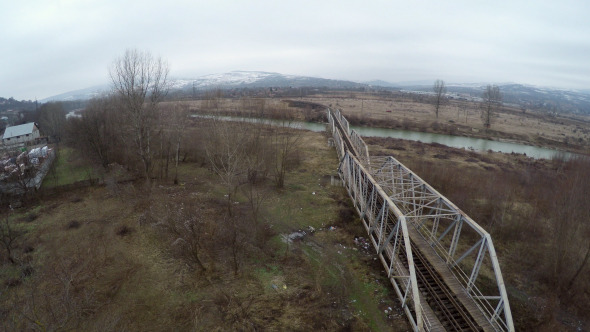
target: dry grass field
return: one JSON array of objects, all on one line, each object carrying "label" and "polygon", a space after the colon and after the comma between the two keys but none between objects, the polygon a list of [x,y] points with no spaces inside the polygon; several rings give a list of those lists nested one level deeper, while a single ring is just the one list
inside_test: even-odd
[{"label": "dry grass field", "polygon": [[[284,189],[278,191],[270,181],[261,182],[256,189],[262,200],[261,221],[252,224],[248,198],[241,190],[234,197],[232,218],[225,214],[225,192],[217,176],[194,156],[180,165],[178,186],[164,179],[147,187],[143,181],[122,183],[109,181],[105,184],[60,192],[55,190],[26,207],[5,213],[2,217],[3,232],[7,226],[18,234],[11,246],[11,263],[5,251],[0,251],[0,331],[44,331],[67,330],[92,331],[309,331],[313,330],[404,331],[408,329],[405,317],[397,307],[386,277],[371,252],[354,241],[355,236],[364,236],[364,229],[357,221],[343,188],[330,185],[329,176],[335,174],[337,159],[324,134],[306,132],[301,138],[301,162],[289,169]],[[289,234],[306,231],[301,239],[285,242]],[[200,228],[182,228],[185,220],[194,220]],[[228,230],[242,229],[235,239]],[[200,269],[193,253],[204,265]]]},{"label": "dry grass field", "polygon": [[[335,92],[328,95],[314,95],[301,98],[221,98],[214,100],[185,101],[181,102],[194,111],[232,115],[257,114],[280,117],[287,114],[301,120],[316,121],[323,121],[323,109],[319,107],[312,108],[312,104],[339,108],[352,124],[376,127],[401,129],[507,141],[556,149],[590,155],[590,116],[572,115],[553,115],[510,107],[502,107],[492,118],[491,128],[486,129],[481,119],[480,105],[475,102],[452,100],[442,106],[436,119],[433,105],[428,101],[428,97],[419,95],[383,94],[378,95],[358,92]],[[296,102],[310,103],[296,106]],[[265,110],[260,114],[260,108]]]},{"label": "dry grass field", "polygon": [[[371,248],[353,240],[365,234],[343,188],[329,185],[338,165],[335,151],[328,146],[326,133],[302,132],[294,161],[290,163],[283,188],[277,188],[269,175],[254,186],[239,185],[231,196],[207,159],[202,143],[212,139],[200,118],[190,122],[184,143],[186,154],[178,169],[178,184],[165,177],[147,184],[142,180],[119,183],[107,173],[101,184],[77,189],[60,189],[61,183],[75,176],[74,167],[53,170],[51,187],[22,208],[4,212],[0,219],[0,331],[67,330],[104,331],[122,330],[269,331],[408,331],[409,325]],[[492,234],[511,300],[512,308],[518,330],[579,331],[588,327],[589,282],[575,271],[583,260],[589,229],[578,220],[587,220],[585,164],[555,160],[537,160],[521,155],[467,151],[438,145],[384,138],[365,138],[372,155],[393,155],[450,199]],[[341,108],[347,117],[367,125],[429,131],[512,140],[580,151],[586,149],[587,127],[581,119],[554,118],[510,110],[500,113],[490,131],[483,130],[475,104],[457,116],[456,104],[445,105],[437,122],[433,118],[431,105],[415,101],[345,94],[292,100],[274,98],[228,99],[179,102],[192,111],[239,115],[268,116],[320,121],[326,110],[316,104]],[[569,135],[578,135],[579,146],[559,142],[561,128]],[[117,176],[129,180],[124,167],[118,167]],[[76,155],[69,149],[63,160],[76,160]],[[544,135],[536,136],[535,121]],[[588,275],[588,266],[582,265],[582,276]],[[466,113],[467,124],[459,122]],[[56,163],[58,168],[71,165]]]},{"label": "dry grass field", "polygon": [[305,100],[338,108],[353,122],[364,124],[375,127],[388,127],[484,138],[500,139],[588,154],[590,145],[590,116],[551,116],[530,111],[525,111],[515,108],[505,107],[493,117],[491,128],[487,131],[480,118],[481,112],[477,103],[465,101],[451,101],[447,104],[442,106],[437,120],[434,111],[434,106],[425,100],[419,100],[410,96],[391,95],[390,97],[359,93],[345,93],[326,96],[316,96],[304,98]]}]

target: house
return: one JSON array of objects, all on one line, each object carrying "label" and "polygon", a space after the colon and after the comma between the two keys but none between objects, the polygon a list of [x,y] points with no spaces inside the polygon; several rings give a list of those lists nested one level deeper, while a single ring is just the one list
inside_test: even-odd
[{"label": "house", "polygon": [[24,143],[33,142],[40,137],[39,129],[37,124],[33,122],[15,126],[7,127],[2,138],[2,143],[5,145],[11,145],[20,143]]}]

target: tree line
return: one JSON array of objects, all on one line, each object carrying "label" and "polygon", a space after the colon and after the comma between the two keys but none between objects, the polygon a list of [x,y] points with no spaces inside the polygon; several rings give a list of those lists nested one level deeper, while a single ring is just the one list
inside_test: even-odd
[{"label": "tree line", "polygon": [[[73,147],[83,156],[108,171],[110,164],[117,163],[135,171],[148,182],[153,179],[166,179],[174,172],[174,182],[178,182],[178,164],[190,155],[196,160],[203,160],[227,185],[229,197],[243,181],[255,183],[261,177],[271,177],[278,188],[283,186],[287,167],[296,154],[296,147],[300,135],[292,127],[292,118],[283,116],[282,122],[271,125],[263,120],[253,123],[233,122],[191,117],[189,104],[178,102],[163,102],[168,92],[168,64],[160,58],[155,58],[148,53],[129,49],[124,55],[114,61],[110,71],[113,88],[113,94],[91,100],[81,116],[70,118],[66,124],[66,139],[68,144]],[[257,118],[272,117],[272,113],[288,113],[285,109],[268,108],[262,100],[245,99],[243,104],[258,114]],[[212,96],[201,103],[201,107],[208,109],[218,109],[220,94],[215,92]]]},{"label": "tree line", "polygon": [[[502,100],[503,98],[500,89],[497,85],[492,85],[488,84],[482,93],[482,100],[480,105],[481,113],[481,118],[483,126],[488,130],[491,126],[494,115],[502,105]],[[433,89],[434,95],[432,99],[436,119],[438,119],[441,106],[445,104],[448,100],[446,96],[447,90],[445,82],[438,78],[433,85]]]}]

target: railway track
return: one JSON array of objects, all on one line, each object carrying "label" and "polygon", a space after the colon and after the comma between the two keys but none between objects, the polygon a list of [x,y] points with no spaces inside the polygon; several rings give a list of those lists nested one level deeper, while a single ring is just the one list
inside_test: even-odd
[{"label": "railway track", "polygon": [[[438,273],[423,255],[420,250],[415,244],[411,243],[412,251],[418,284],[420,290],[426,301],[435,314],[442,325],[448,331],[484,331],[474,320],[463,305],[443,281],[442,277]],[[407,257],[400,257],[407,267]]]},{"label": "railway track", "polygon": [[[423,297],[428,305],[432,310],[443,327],[447,331],[485,331],[475,321],[464,306],[444,282],[442,277],[430,263],[418,247],[410,239],[410,244],[412,249],[413,259],[419,289]],[[409,266],[405,253],[402,249],[398,254],[398,258],[407,269]],[[403,244],[403,239],[401,233],[396,240]],[[383,203],[382,199],[377,199],[377,205],[381,206]],[[392,239],[391,242],[397,241]],[[389,218],[393,218],[390,214]]]},{"label": "railway track", "polygon": [[[418,288],[423,298],[441,324],[443,329],[447,331],[484,331],[484,329],[478,325],[465,307],[451,290],[445,283],[442,277],[423,254],[418,247],[410,240],[411,247]],[[335,121],[335,127],[339,130],[346,150],[351,154],[355,156],[358,154],[348,135],[342,126],[339,121]],[[397,255],[401,263],[408,269],[409,265],[408,260],[404,251],[401,249]],[[390,243],[397,241],[402,244],[404,239],[400,235],[397,239],[391,238]],[[382,198],[377,198],[376,204],[380,207],[384,204]],[[372,191],[373,183],[369,182],[367,191]],[[395,220],[390,220],[389,225],[395,225]],[[388,219],[393,218],[393,215],[389,215]],[[388,228],[387,233],[393,231]],[[364,174],[361,175],[364,181]]]}]

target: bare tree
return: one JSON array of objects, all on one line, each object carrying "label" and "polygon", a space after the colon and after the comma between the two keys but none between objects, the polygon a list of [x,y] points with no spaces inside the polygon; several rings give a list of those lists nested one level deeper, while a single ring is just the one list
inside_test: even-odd
[{"label": "bare tree", "polygon": [[283,188],[287,169],[298,161],[298,160],[294,158],[297,151],[302,134],[294,128],[294,124],[293,119],[283,119],[278,125],[274,127],[271,136],[271,142],[273,151],[274,171],[273,173],[275,182],[277,188]]},{"label": "bare tree", "polygon": [[460,114],[462,111],[465,118],[465,123],[467,123],[467,113],[468,115],[467,106],[466,104],[461,102],[458,106],[458,121],[459,119]]},{"label": "bare tree", "polygon": [[240,176],[245,173],[244,167],[245,159],[245,147],[248,141],[249,132],[243,123],[239,123],[214,119],[211,123],[211,131],[209,139],[206,143],[206,153],[210,164],[213,170],[220,178],[226,188],[227,206],[229,216],[232,217],[232,198],[240,184]]},{"label": "bare tree", "polygon": [[176,122],[176,133],[175,131],[176,139],[175,164],[175,172],[174,183],[178,185],[178,168],[180,157],[180,152],[181,144],[185,131],[187,121],[188,113],[188,106],[185,105],[180,107],[180,109],[175,112],[174,117],[174,122]]},{"label": "bare tree", "polygon": [[148,52],[143,52],[136,50],[127,50],[124,55],[115,60],[110,70],[110,75],[115,92],[121,100],[123,111],[131,140],[143,165],[143,171],[146,181],[149,181],[154,156],[156,150],[153,146],[153,138],[157,132],[155,128],[158,123],[157,112],[158,105],[168,93],[167,79],[169,71],[168,64],[160,58],[155,58]]},{"label": "bare tree", "polygon": [[168,178],[169,163],[172,159],[175,168],[174,183],[178,185],[178,168],[180,160],[180,155],[189,118],[189,106],[190,105],[178,102],[171,103],[168,103],[162,107],[161,112],[162,123],[164,127],[161,132],[160,143],[161,156],[160,157],[161,169],[160,174],[162,171],[162,167],[165,171],[165,177]]},{"label": "bare tree", "polygon": [[433,89],[435,95],[434,98],[434,102],[436,118],[438,119],[439,114],[439,110],[441,106],[445,101],[445,95],[447,91],[447,89],[444,81],[439,79],[438,79],[434,82]]},{"label": "bare tree", "polygon": [[576,291],[584,287],[583,283],[588,282],[581,277],[587,269],[590,256],[590,242],[588,238],[590,234],[590,226],[588,222],[590,218],[590,210],[587,198],[590,187],[589,167],[590,163],[587,159],[578,158],[565,162],[565,178],[556,185],[554,189],[558,194],[552,198],[554,206],[549,212],[552,235],[547,259],[557,294],[563,301],[572,299],[577,295]]},{"label": "bare tree", "polygon": [[489,129],[491,126],[492,119],[494,112],[498,110],[502,103],[502,96],[499,87],[495,85],[488,85],[484,91],[482,95],[483,102],[482,103],[482,120],[484,127]]},{"label": "bare tree", "polygon": [[205,103],[205,108],[209,110],[214,110],[219,111],[220,106],[222,97],[223,97],[223,92],[221,88],[216,88],[206,92],[204,101]]},{"label": "bare tree", "polygon": [[8,261],[13,264],[16,264],[16,260],[14,256],[14,250],[18,242],[23,234],[24,233],[17,229],[9,219],[7,215],[6,217],[2,218],[0,222],[0,244],[5,250]]},{"label": "bare tree", "polygon": [[44,133],[56,142],[60,141],[63,134],[66,120],[66,113],[63,106],[62,102],[51,102],[42,105],[39,110],[39,123],[40,127]]},{"label": "bare tree", "polygon": [[121,146],[119,131],[120,132],[116,109],[116,101],[114,98],[102,97],[91,100],[80,118],[73,117],[67,120],[67,137],[68,143],[77,148],[80,153],[88,158],[101,164],[105,170],[113,160],[115,155]]}]

